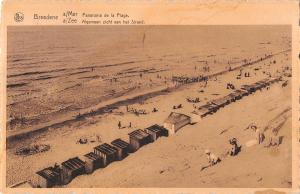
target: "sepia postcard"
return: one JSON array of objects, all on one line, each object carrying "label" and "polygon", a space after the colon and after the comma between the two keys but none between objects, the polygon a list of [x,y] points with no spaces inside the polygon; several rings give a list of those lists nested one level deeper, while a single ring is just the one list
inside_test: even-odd
[{"label": "sepia postcard", "polygon": [[51,0],[47,1],[31,0],[7,0],[2,3],[1,30],[1,79],[0,106],[1,124],[0,193],[13,194],[200,194],[300,194],[299,106],[300,8],[298,0],[192,0]]}]

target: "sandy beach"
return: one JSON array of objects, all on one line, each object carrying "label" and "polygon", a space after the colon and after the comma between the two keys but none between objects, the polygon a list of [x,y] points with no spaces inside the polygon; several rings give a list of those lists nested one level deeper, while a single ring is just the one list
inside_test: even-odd
[{"label": "sandy beach", "polygon": [[[143,129],[154,124],[162,125],[164,121],[172,111],[190,115],[196,105],[203,105],[212,100],[227,95],[233,91],[226,88],[227,83],[232,83],[237,90],[245,84],[250,84],[267,78],[281,76],[283,81],[272,84],[269,89],[265,88],[228,105],[195,124],[185,126],[174,135],[160,138],[156,141],[143,147],[135,153],[131,154],[122,161],[115,162],[103,169],[99,169],[89,175],[80,175],[65,187],[292,187],[292,163],[291,92],[291,76],[286,72],[291,72],[290,28],[283,26],[235,26],[194,27],[186,26],[174,30],[172,26],[155,26],[135,27],[107,27],[100,33],[100,27],[90,27],[80,35],[75,31],[76,27],[67,27],[60,30],[37,28],[35,32],[40,42],[34,41],[29,45],[33,33],[27,28],[9,28],[8,47],[7,126],[7,139],[11,138],[7,145],[7,185],[26,180],[30,180],[36,171],[76,156],[86,154],[99,144],[119,138],[129,141],[127,134],[135,129]],[[279,146],[266,148],[264,144],[247,147],[246,143],[256,138],[254,132],[248,126],[253,123],[269,137],[270,131],[279,123],[283,124],[278,130],[278,135],[283,137],[282,142]],[[47,144],[51,147],[49,151],[28,156],[15,155],[16,148],[32,144]],[[171,76],[209,76],[220,72],[224,73],[210,78],[207,83],[200,82],[175,86]],[[207,164],[204,149],[209,149],[222,158],[221,163],[201,171],[201,167]],[[242,147],[240,153],[233,157],[224,157],[229,145],[228,140],[233,137],[237,138]],[[99,142],[81,144],[75,143],[82,137],[89,139],[96,136],[101,137]],[[126,111],[126,107],[147,111],[145,115],[136,115]],[[186,98],[200,98],[200,103],[188,103]],[[27,134],[35,130],[39,132],[18,139],[14,138],[21,134]],[[55,41],[50,41],[46,33],[54,33]],[[244,59],[257,62],[244,67]],[[182,108],[174,110],[172,106],[182,104]],[[79,113],[85,115],[82,119],[75,119]],[[245,77],[244,72],[249,72],[251,77]],[[118,129],[119,120],[123,127]],[[157,108],[158,112],[152,112],[153,108]],[[242,72],[241,79],[236,78]],[[237,68],[230,72],[229,68]],[[112,28],[118,28],[109,33]],[[209,71],[204,70],[209,65]],[[76,36],[78,41],[73,41]]]}]

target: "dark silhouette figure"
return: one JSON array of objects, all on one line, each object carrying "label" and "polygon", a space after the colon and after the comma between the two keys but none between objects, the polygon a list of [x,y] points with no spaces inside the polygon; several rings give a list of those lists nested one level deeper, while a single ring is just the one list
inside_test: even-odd
[{"label": "dark silhouette figure", "polygon": [[159,111],[155,108],[154,107],[152,112],[156,112]]},{"label": "dark silhouette figure", "polygon": [[237,141],[237,139],[235,138],[233,138],[229,140],[229,142],[231,145],[232,146],[230,150],[229,151],[230,156],[236,156],[241,150],[241,146],[238,146]]}]

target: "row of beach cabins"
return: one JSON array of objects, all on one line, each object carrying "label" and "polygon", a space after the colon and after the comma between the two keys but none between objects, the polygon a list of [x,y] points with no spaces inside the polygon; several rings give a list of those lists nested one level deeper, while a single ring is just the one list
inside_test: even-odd
[{"label": "row of beach cabins", "polygon": [[231,103],[241,99],[245,96],[247,96],[250,94],[262,89],[263,88],[268,87],[272,84],[281,80],[281,77],[277,77],[275,78],[265,79],[249,85],[242,85],[240,89],[236,90],[229,94],[223,97],[207,102],[206,104],[201,106],[197,108],[192,113],[192,120],[197,121],[202,118],[210,114],[211,114],[215,113],[218,109],[223,107]]},{"label": "row of beach cabins", "polygon": [[61,166],[55,164],[53,167],[48,167],[35,173],[37,177],[32,183],[32,186],[36,187],[47,188],[57,185],[65,185],[72,181],[77,176],[83,174],[89,174],[99,168],[104,168],[113,162],[122,160],[131,153],[133,153],[146,144],[156,141],[160,136],[168,136],[176,133],[181,128],[188,124],[197,122],[202,118],[208,115],[216,112],[219,108],[223,107],[252,93],[268,86],[282,79],[280,77],[276,78],[265,79],[250,85],[243,85],[240,90],[236,90],[228,95],[211,101],[204,105],[199,107],[191,113],[191,117],[184,114],[172,112],[169,115],[162,126],[156,124],[144,129],[137,129],[128,134],[129,136],[129,143],[119,138],[111,142],[110,144],[104,143],[95,147],[93,151],[88,153],[81,157],[75,157],[61,163]]},{"label": "row of beach cabins", "polygon": [[71,158],[61,163],[61,166],[56,164],[55,165],[36,172],[35,177],[31,182],[33,187],[46,188],[52,187],[58,185],[65,185],[69,183],[76,177],[83,174],[91,174],[95,170],[100,168],[104,168],[114,161],[121,161],[131,153],[135,152],[141,147],[149,143],[156,141],[156,139],[162,136],[168,136],[168,131],[162,126],[156,124],[142,130],[143,129],[139,129],[135,130],[128,134],[129,136],[129,143],[119,138],[114,140],[110,144],[106,143],[94,147],[93,151],[86,154],[80,157]]}]

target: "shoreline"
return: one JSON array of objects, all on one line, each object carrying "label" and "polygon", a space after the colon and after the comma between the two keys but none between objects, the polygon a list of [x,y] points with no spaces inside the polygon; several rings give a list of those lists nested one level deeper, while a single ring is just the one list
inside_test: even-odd
[{"label": "shoreline", "polygon": [[[99,115],[110,111],[123,105],[128,105],[133,104],[137,101],[155,97],[163,94],[167,92],[180,89],[183,86],[190,84],[197,83],[196,81],[192,83],[188,83],[177,86],[169,87],[170,86],[160,87],[149,91],[135,93],[130,95],[118,97],[111,100],[105,101],[96,105],[95,106],[79,110],[69,112],[63,117],[59,119],[41,124],[36,127],[29,128],[19,131],[11,131],[7,132],[6,139],[6,144],[7,150],[13,142],[19,140],[28,138],[29,136],[39,134],[47,131],[51,128],[58,128],[65,125],[78,121],[78,117],[77,119],[78,112],[84,112],[79,115],[85,118],[92,116]],[[267,55],[254,61],[235,67],[230,70],[225,70],[214,73],[210,75],[204,76],[208,79],[214,78],[214,77],[222,75],[229,72],[238,70],[258,63],[283,53],[289,52],[291,49],[280,51],[271,55]],[[201,80],[201,82],[205,80]]]},{"label": "shoreline", "polygon": [[[249,130],[243,130],[251,123],[255,122],[259,126],[263,127],[279,115],[290,106],[290,93],[285,91],[290,91],[291,85],[289,81],[288,87],[282,87],[279,83],[267,90],[259,91],[254,94],[221,109],[214,114],[202,120],[197,125],[189,125],[171,137],[158,139],[156,143],[144,147],[137,153],[131,155],[121,163],[117,162],[110,165],[103,170],[99,170],[88,176],[80,176],[64,187],[74,187],[78,186],[89,187],[111,186],[134,187],[168,186],[173,187],[181,186],[190,187],[196,186],[201,187],[209,187],[214,184],[242,186],[250,180],[250,186],[255,187],[261,184],[268,185],[277,185],[288,188],[289,183],[281,181],[290,180],[290,169],[286,165],[282,169],[279,164],[289,162],[290,158],[282,158],[280,153],[276,158],[268,153],[272,150],[257,146],[243,150],[240,156],[225,161],[220,165],[198,174],[199,166],[206,164],[206,159],[203,153],[204,148],[208,148],[218,155],[222,154],[230,138],[236,137],[243,146],[248,141],[254,138],[253,133]],[[133,108],[151,110],[155,107],[159,107],[158,113],[137,116],[126,111],[124,105],[102,115],[86,115],[91,117],[44,133],[27,139],[22,139],[7,150],[9,158],[7,163],[8,185],[23,180],[30,180],[32,175],[37,171],[52,165],[56,162],[60,163],[75,156],[81,156],[89,152],[96,146],[97,142],[83,145],[75,143],[79,138],[84,137],[88,138],[98,134],[101,138],[101,143],[108,142],[118,138],[128,141],[128,134],[134,129],[142,129],[154,124],[161,124],[171,111],[174,104],[183,103],[183,108],[175,111],[184,114],[190,113],[193,109],[192,103],[186,101],[187,96],[200,98],[200,105],[219,97],[229,94],[233,91],[225,88],[227,82],[233,83],[238,89],[244,84],[249,84],[269,77],[261,71],[268,71],[276,77],[276,69],[281,70],[285,63],[268,64],[274,60],[270,58],[266,62],[259,62],[242,70],[251,72],[251,78],[243,77],[236,80],[239,70],[230,71],[221,75],[216,79],[211,79],[205,88],[203,82],[197,82],[189,84],[184,84],[176,90],[170,92],[156,93],[150,97],[146,95],[143,103],[139,103],[139,98],[125,103],[133,103]],[[31,143],[38,144],[50,144],[51,151],[23,157],[15,155],[15,148]],[[280,174],[271,177],[280,176],[269,181],[261,172],[273,174],[273,171],[263,170],[265,166],[265,159],[279,165],[273,168],[281,168]],[[290,121],[281,130],[281,135],[285,136],[282,146],[277,147],[282,151],[286,152],[290,147]],[[256,164],[253,160],[258,155],[262,157],[258,168],[253,167],[229,174],[225,170],[234,166],[242,167],[247,160],[248,165]],[[235,183],[234,181],[224,182],[225,180],[245,175],[250,174],[244,181]],[[117,121],[121,121],[124,126],[133,121],[133,128],[117,129]],[[150,180],[145,177],[141,176],[140,172],[151,177],[156,176],[157,180]],[[121,175],[117,177],[108,175],[116,172]],[[175,177],[183,177],[175,182],[171,181]],[[284,55],[275,56],[276,60],[282,59]],[[263,176],[263,182],[255,182]],[[207,175],[207,173],[217,173],[216,175]],[[254,69],[263,66],[261,70]],[[216,178],[216,182],[209,180]],[[203,88],[204,92],[200,92]]]}]

